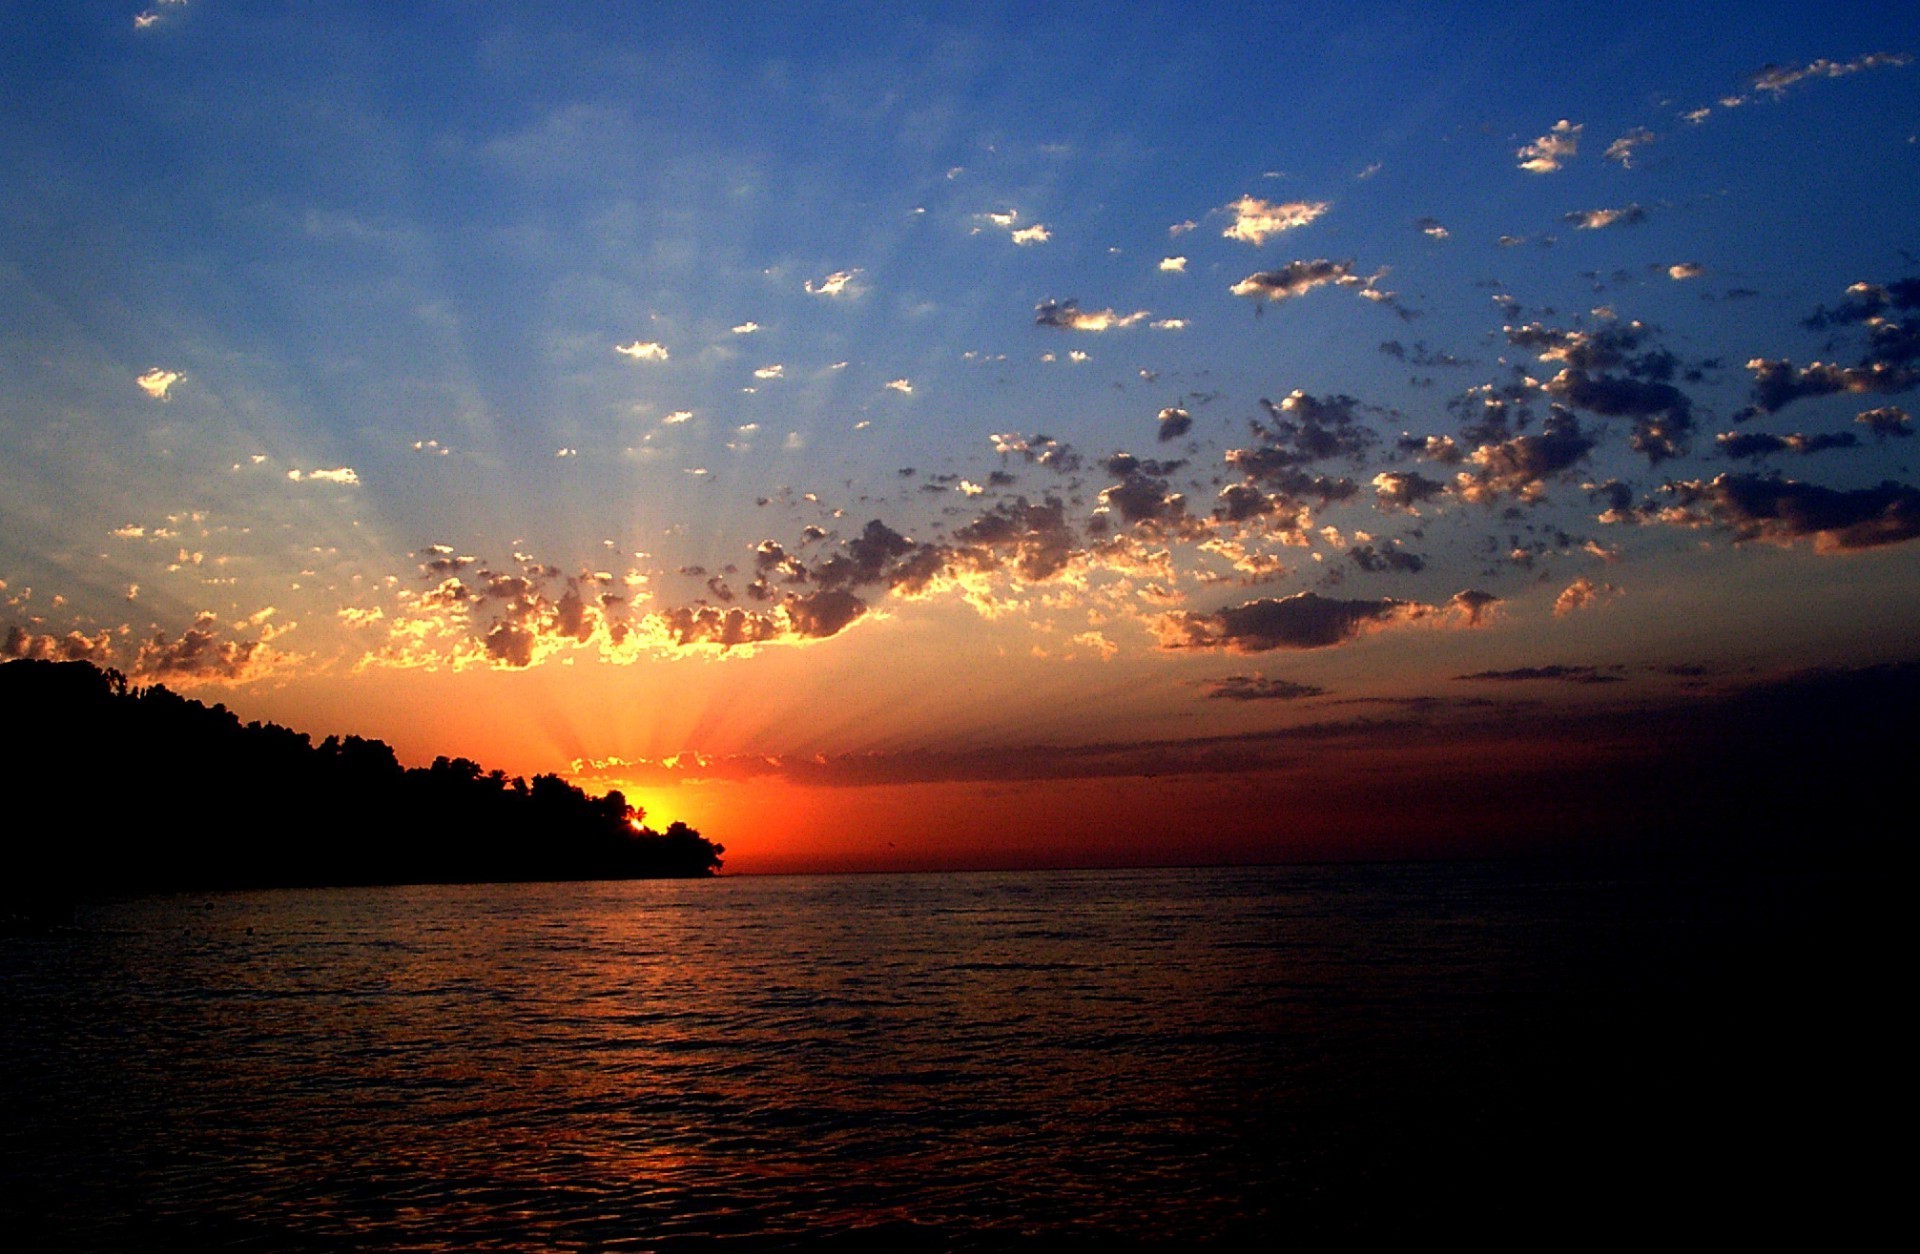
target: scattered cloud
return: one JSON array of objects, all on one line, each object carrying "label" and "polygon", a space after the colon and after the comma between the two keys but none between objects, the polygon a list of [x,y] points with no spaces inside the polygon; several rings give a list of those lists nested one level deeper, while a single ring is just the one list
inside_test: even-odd
[{"label": "scattered cloud", "polygon": [[864,272],[859,267],[834,272],[818,280],[807,280],[804,284],[805,290],[810,294],[831,298],[855,298],[864,292],[864,286],[858,282],[858,276]]},{"label": "scattered cloud", "polygon": [[1904,542],[1920,536],[1920,489],[1889,481],[1872,488],[1839,490],[1777,477],[1724,473],[1711,480],[1686,480],[1665,485],[1678,504],[1659,513],[1659,520],[1676,525],[1720,527],[1732,531],[1736,541],[1760,540],[1780,544],[1810,538],[1819,552],[1867,549]]},{"label": "scattered cloud", "polygon": [[1619,595],[1619,590],[1610,583],[1598,582],[1583,574],[1570,583],[1556,598],[1553,608],[1554,615],[1560,617],[1597,607]]},{"label": "scattered cloud", "polygon": [[1624,168],[1631,168],[1639,150],[1652,143],[1657,137],[1653,132],[1643,127],[1635,127],[1611,142],[1604,154],[1605,158],[1619,163]]},{"label": "scattered cloud", "polygon": [[358,486],[361,481],[354,468],[342,466],[330,469],[316,469],[309,471],[294,469],[287,471],[287,478],[293,482],[321,482],[352,486]]},{"label": "scattered cloud", "polygon": [[152,398],[163,401],[169,399],[169,392],[172,387],[184,381],[186,377],[184,373],[155,367],[138,376],[136,381],[139,387]]},{"label": "scattered cloud", "polygon": [[1645,211],[1639,204],[1629,204],[1622,207],[1569,212],[1562,219],[1581,230],[1596,230],[1617,225],[1635,225],[1643,223],[1647,216]]},{"label": "scattered cloud", "polygon": [[1152,315],[1144,309],[1123,315],[1110,308],[1094,311],[1083,311],[1076,300],[1070,299],[1065,301],[1045,301],[1036,307],[1035,325],[1087,332],[1099,332],[1132,327],[1146,320]]},{"label": "scattered cloud", "polygon": [[663,344],[656,342],[643,342],[636,339],[632,344],[614,346],[614,351],[638,361],[668,361],[669,351]]},{"label": "scattered cloud", "polygon": [[1240,199],[1225,206],[1224,212],[1232,215],[1232,220],[1222,233],[1225,238],[1243,241],[1259,247],[1271,236],[1308,225],[1324,215],[1331,207],[1330,202],[1297,201],[1281,203],[1270,202],[1244,194]]},{"label": "scattered cloud", "polygon": [[1163,272],[1181,273],[1185,271],[1188,259],[1184,255],[1164,257],[1158,264],[1158,269]]},{"label": "scattered cloud", "polygon": [[1911,56],[1903,53],[1893,54],[1881,52],[1866,55],[1849,62],[1838,62],[1823,58],[1805,64],[1781,66],[1770,63],[1753,74],[1751,82],[1754,90],[1768,93],[1777,97],[1797,83],[1814,78],[1838,78],[1874,68],[1903,67],[1911,63]]},{"label": "scattered cloud", "polygon": [[1914,433],[1909,414],[1897,407],[1880,407],[1859,413],[1854,421],[1867,427],[1877,437],[1909,437]]},{"label": "scattered cloud", "polygon": [[1559,170],[1565,162],[1577,154],[1582,125],[1562,119],[1534,141],[1519,148],[1515,153],[1520,169],[1535,173],[1545,173]]},{"label": "scattered cloud", "polygon": [[910,380],[906,378],[899,378],[886,382],[884,387],[902,394],[909,395],[913,392],[913,386]]},{"label": "scattered cloud", "polygon": [[1352,274],[1352,261],[1333,261],[1321,259],[1312,261],[1296,260],[1276,270],[1256,272],[1229,288],[1232,295],[1277,302],[1296,297],[1323,285],[1334,284],[1349,286],[1358,285],[1363,281]]}]

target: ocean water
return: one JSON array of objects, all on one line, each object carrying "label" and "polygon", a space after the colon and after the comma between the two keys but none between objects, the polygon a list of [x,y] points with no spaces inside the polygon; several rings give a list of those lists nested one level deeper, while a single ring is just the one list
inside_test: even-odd
[{"label": "ocean water", "polygon": [[1446,863],[1437,865],[776,878],[252,892],[93,903],[60,935],[0,937],[0,1215],[8,1248],[80,1250],[893,1249],[1224,1248],[1449,1231],[1538,1239],[1662,1229],[1721,1233],[1765,1203],[1776,1231],[1789,1186],[1809,1221],[1855,1176],[1835,1144],[1853,1117],[1830,1103],[1852,1093],[1820,1043],[1850,1029],[1851,984],[1807,967],[1805,886]]}]

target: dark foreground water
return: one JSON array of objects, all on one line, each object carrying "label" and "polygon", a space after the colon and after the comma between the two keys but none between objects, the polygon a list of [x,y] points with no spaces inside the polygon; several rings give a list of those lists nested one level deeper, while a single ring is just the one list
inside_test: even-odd
[{"label": "dark foreground water", "polygon": [[141,899],[88,906],[69,934],[0,937],[0,1243],[12,1249],[456,1249],[1109,1248],[1321,1242],[1359,1232],[1495,1234],[1559,1247],[1584,1236],[1846,1230],[1883,1184],[1857,1140],[1890,1048],[1814,887],[1774,875],[1737,882],[1447,866],[796,878],[267,892]]}]

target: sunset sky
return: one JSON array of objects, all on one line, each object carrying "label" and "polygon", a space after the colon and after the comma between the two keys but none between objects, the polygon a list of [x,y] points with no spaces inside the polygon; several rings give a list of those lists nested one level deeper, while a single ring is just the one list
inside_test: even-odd
[{"label": "sunset sky", "polygon": [[1633,726],[1808,670],[1912,660],[1920,614],[1920,452],[1911,415],[1920,365],[1920,12],[1889,5],[1519,5],[1439,12],[1385,4],[636,6],[487,3],[272,5],[156,0],[0,4],[0,632],[7,656],[84,658],[301,731],[379,736],[415,765],[442,753],[628,793],[656,824],[683,818],[728,847],[728,871],[1275,859],[1469,848],[1541,828],[1553,807],[1478,810],[1475,781],[1605,769]]}]

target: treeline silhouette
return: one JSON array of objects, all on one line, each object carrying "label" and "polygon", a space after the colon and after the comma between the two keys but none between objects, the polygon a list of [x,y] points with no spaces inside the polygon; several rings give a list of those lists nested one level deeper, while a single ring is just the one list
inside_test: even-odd
[{"label": "treeline silhouette", "polygon": [[222,704],[209,707],[159,686],[133,687],[121,673],[82,662],[15,661],[0,665],[0,777],[7,781],[4,893],[14,908],[99,892],[263,887],[710,876],[720,867],[723,848],[677,821],[664,834],[635,826],[640,816],[617,791],[593,798],[554,774],[514,779],[464,758],[439,757],[428,768],[403,768],[390,747],[379,740],[330,736],[316,746],[307,735],[268,722],[243,723]]}]

